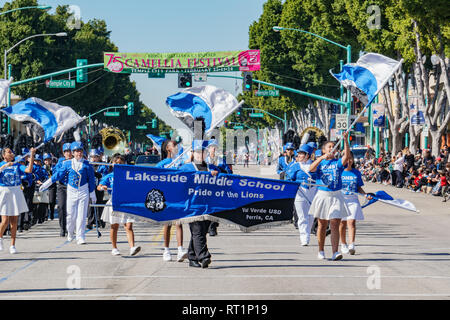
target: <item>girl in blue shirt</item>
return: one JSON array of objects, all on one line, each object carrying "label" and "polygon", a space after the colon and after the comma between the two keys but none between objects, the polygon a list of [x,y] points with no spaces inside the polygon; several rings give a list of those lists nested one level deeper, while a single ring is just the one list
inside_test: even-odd
[{"label": "girl in blue shirt", "polygon": [[[342,253],[354,255],[355,253],[355,244],[354,246],[356,231],[356,220],[364,220],[363,212],[356,193],[365,194],[370,201],[372,196],[366,194],[362,187],[364,185],[361,174],[355,167],[353,154],[352,152],[349,161],[348,166],[343,173],[341,177],[344,197],[351,215],[343,218],[340,225],[340,229],[341,251]],[[347,247],[346,234],[347,225],[349,232],[349,243]]]},{"label": "girl in blue shirt", "polygon": [[342,218],[351,215],[341,192],[342,186],[341,177],[344,170],[347,167],[350,156],[350,149],[348,141],[348,133],[344,133],[343,137],[344,143],[344,153],[342,159],[336,159],[334,149],[336,143],[329,141],[322,145],[322,156],[318,157],[311,165],[310,172],[316,172],[318,184],[324,184],[318,188],[318,191],[311,205],[309,213],[318,219],[318,224],[317,235],[319,247],[318,259],[325,259],[324,249],[326,234],[326,230],[329,223],[331,231],[332,260],[341,260],[344,256],[338,251],[339,243],[339,227]]},{"label": "girl in blue shirt", "polygon": [[32,148],[28,167],[15,162],[15,156],[13,152],[9,147],[2,150],[2,156],[4,161],[0,162],[0,213],[1,217],[0,232],[0,251],[3,251],[3,235],[9,223],[10,226],[11,238],[10,254],[14,254],[17,253],[15,246],[17,228],[19,215],[24,212],[28,212],[28,207],[23,193],[21,187],[21,177],[27,174],[31,174],[33,170],[34,157],[37,149]]}]

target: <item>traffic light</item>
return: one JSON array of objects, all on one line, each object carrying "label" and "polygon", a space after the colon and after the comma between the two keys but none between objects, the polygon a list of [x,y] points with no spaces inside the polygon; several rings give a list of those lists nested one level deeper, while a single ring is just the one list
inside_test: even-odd
[{"label": "traffic light", "polygon": [[178,73],[178,88],[185,88],[192,87],[192,74],[190,73]]},{"label": "traffic light", "polygon": [[[87,83],[88,81],[88,76],[87,69],[78,69],[77,72],[77,83]],[[77,67],[83,66],[87,65],[88,61],[87,59],[77,59]]]},{"label": "traffic light", "polygon": [[225,120],[224,123],[224,127],[227,128],[228,128],[228,124],[229,124],[227,120]]},{"label": "traffic light", "polygon": [[134,103],[132,102],[128,102],[127,107],[127,114],[130,116],[134,115]]},{"label": "traffic light", "polygon": [[240,119],[242,115],[242,107],[239,107],[237,111],[237,115]]},{"label": "traffic light", "polygon": [[157,129],[158,127],[157,119],[152,119],[152,129]]},{"label": "traffic light", "polygon": [[0,122],[1,120],[0,127],[0,133],[3,134],[7,134],[8,128],[7,129],[8,123],[8,118],[4,113],[0,113]]},{"label": "traffic light", "polygon": [[245,92],[252,91],[252,73],[250,72],[244,72],[243,75],[243,91]]}]

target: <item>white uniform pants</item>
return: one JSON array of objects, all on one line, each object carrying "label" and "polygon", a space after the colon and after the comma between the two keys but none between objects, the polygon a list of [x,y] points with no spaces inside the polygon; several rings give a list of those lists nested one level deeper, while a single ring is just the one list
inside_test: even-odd
[{"label": "white uniform pants", "polygon": [[[294,204],[298,218],[298,227],[300,235],[300,240],[302,244],[309,243],[311,230],[314,221],[314,217],[308,214],[310,207],[310,202],[307,201],[313,201],[310,198],[310,189],[306,189],[299,187],[303,193],[299,191],[297,193]],[[304,194],[307,198],[305,200]]]},{"label": "white uniform pants", "polygon": [[76,240],[85,239],[85,230],[90,196],[89,193],[88,183],[78,189],[75,189],[68,185],[67,188],[67,228],[68,234],[71,238],[76,228]]}]

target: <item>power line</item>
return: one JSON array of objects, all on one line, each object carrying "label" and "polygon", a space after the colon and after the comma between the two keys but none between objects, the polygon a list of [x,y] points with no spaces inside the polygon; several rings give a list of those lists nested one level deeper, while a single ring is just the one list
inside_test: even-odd
[{"label": "power line", "polygon": [[73,94],[91,85],[102,78],[108,74],[109,73],[105,73],[99,77],[86,85],[80,88],[69,93],[59,97],[52,100],[49,101],[51,102],[56,102],[58,100]]}]

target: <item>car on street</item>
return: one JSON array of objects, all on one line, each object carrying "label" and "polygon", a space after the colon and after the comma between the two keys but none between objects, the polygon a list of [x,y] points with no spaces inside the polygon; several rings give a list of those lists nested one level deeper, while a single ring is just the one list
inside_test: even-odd
[{"label": "car on street", "polygon": [[135,163],[135,165],[140,166],[148,166],[152,167],[156,165],[161,160],[159,155],[140,155],[136,158]]}]

